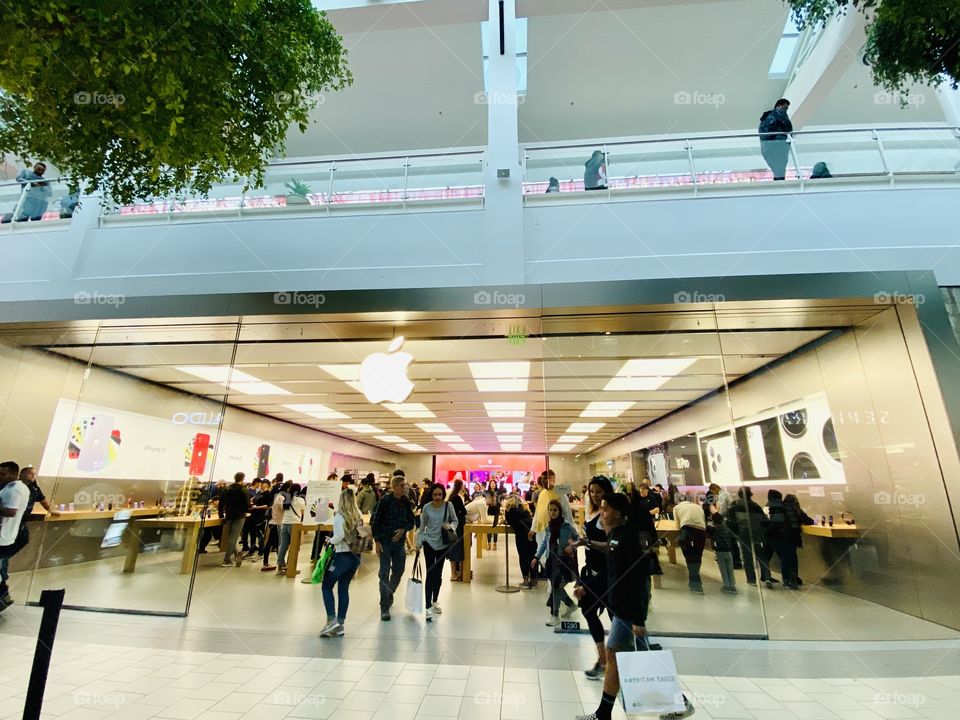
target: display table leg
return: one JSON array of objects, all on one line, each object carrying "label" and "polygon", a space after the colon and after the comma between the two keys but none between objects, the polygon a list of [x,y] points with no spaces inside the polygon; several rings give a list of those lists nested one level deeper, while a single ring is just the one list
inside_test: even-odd
[{"label": "display table leg", "polygon": [[678,564],[677,555],[677,548],[675,538],[670,538],[670,543],[667,547],[667,551],[669,562],[674,565]]},{"label": "display table leg", "polygon": [[303,528],[301,524],[293,524],[291,531],[291,539],[287,554],[286,578],[295,578],[297,574],[298,557],[300,551]]},{"label": "display table leg", "polygon": [[181,563],[180,574],[189,574],[192,572],[195,558],[197,553],[202,522],[195,522],[187,526],[184,549],[182,556]]},{"label": "display table leg", "polygon": [[468,528],[464,533],[463,539],[464,545],[463,552],[462,575],[462,582],[468,583],[472,582],[471,558],[472,542],[473,534]]},{"label": "display table leg", "polygon": [[498,592],[505,593],[513,593],[521,591],[519,587],[510,585],[509,570],[510,563],[509,554],[509,548],[508,535],[504,533],[505,543],[506,575],[506,580],[504,585],[498,586],[494,589]]},{"label": "display table leg", "polygon": [[486,540],[486,533],[477,532],[477,539],[476,556],[478,559],[482,558],[483,548],[484,544]]},{"label": "display table leg", "polygon": [[135,523],[131,523],[125,531],[124,540],[127,545],[127,552],[123,569],[123,573],[130,573],[135,572],[136,564],[141,547],[140,530]]}]

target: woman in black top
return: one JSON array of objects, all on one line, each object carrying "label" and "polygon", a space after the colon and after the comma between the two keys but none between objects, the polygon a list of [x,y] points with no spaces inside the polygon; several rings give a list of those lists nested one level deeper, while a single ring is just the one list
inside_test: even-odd
[{"label": "woman in black top", "polygon": [[530,513],[522,504],[517,496],[511,495],[504,500],[503,507],[504,521],[513,529],[523,582],[519,586],[524,589],[535,588],[537,583],[536,575],[531,570],[531,565],[536,553],[536,542],[528,537],[531,531],[532,517]]},{"label": "woman in black top", "polygon": [[[589,679],[601,679],[605,673],[606,661],[604,644],[605,640],[605,631],[598,614],[604,609],[603,599],[607,589],[607,561],[604,554],[588,545],[585,554],[585,563],[579,574],[574,592],[598,652],[598,660],[590,670],[584,672]],[[591,479],[587,489],[584,531],[587,540],[599,543],[605,543],[607,539],[606,532],[600,524],[600,507],[604,498],[614,493],[612,483],[604,476],[597,476]]]},{"label": "woman in black top", "polygon": [[452,581],[462,581],[462,565],[464,554],[463,540],[467,514],[463,500],[464,484],[462,480],[456,479],[453,484],[448,500],[453,507],[457,520],[457,527],[456,532],[459,539],[447,550],[447,557],[450,561],[452,566]]},{"label": "woman in black top", "polygon": [[[488,490],[485,494],[487,502],[487,515],[492,518],[492,525],[495,526],[499,525],[501,505],[500,504],[500,499],[496,492]],[[498,537],[497,533],[487,533],[487,550],[496,550]]]}]

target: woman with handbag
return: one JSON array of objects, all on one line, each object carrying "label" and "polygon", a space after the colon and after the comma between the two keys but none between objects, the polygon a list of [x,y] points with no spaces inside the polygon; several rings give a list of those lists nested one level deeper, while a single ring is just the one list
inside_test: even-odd
[{"label": "woman with handbag", "polygon": [[449,494],[449,502],[453,507],[457,520],[456,530],[457,540],[448,550],[447,557],[451,564],[452,572],[451,581],[462,581],[462,566],[464,550],[464,531],[467,513],[463,498],[464,494],[464,484],[462,479],[456,479]]},{"label": "woman with handbag", "polygon": [[[363,522],[358,509],[356,499],[352,488],[346,487],[341,493],[333,520],[333,535],[328,541],[334,548],[334,555],[324,572],[321,589],[327,617],[327,624],[320,633],[320,637],[336,637],[344,635],[344,625],[349,605],[349,586],[361,563],[360,556],[364,541],[359,530]],[[334,602],[333,586],[337,584],[337,603]]]},{"label": "woman with handbag", "polygon": [[417,537],[417,549],[424,552],[426,567],[426,574],[424,592],[426,609],[425,620],[430,623],[435,616],[443,612],[437,604],[439,592],[442,582],[442,574],[448,548],[457,542],[457,517],[452,505],[445,501],[445,487],[438,483],[434,483],[429,490],[430,501],[421,508],[420,527]]}]

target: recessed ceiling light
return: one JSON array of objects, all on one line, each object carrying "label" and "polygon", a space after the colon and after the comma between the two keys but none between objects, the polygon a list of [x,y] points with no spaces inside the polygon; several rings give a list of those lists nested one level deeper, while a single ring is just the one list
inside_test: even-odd
[{"label": "recessed ceiling light", "polygon": [[341,413],[321,404],[288,404],[283,406],[321,420],[350,419],[348,415]]},{"label": "recessed ceiling light", "polygon": [[598,431],[605,426],[605,423],[572,423],[566,431],[566,433],[573,434],[593,433]]},{"label": "recessed ceiling light", "polygon": [[383,433],[384,431],[381,429],[369,424],[341,424],[340,427],[341,427],[354,432],[365,434]]},{"label": "recessed ceiling light", "polygon": [[434,413],[429,410],[426,406],[420,403],[383,403],[384,407],[404,418],[429,418],[436,417]]},{"label": "recessed ceiling light", "polygon": [[576,446],[573,444],[562,444],[558,443],[553,445],[550,449],[550,452],[567,452],[573,449]]},{"label": "recessed ceiling light", "polygon": [[559,437],[557,441],[559,443],[571,443],[576,444],[582,442],[588,438],[584,435],[564,435]]},{"label": "recessed ceiling light", "polygon": [[492,426],[495,433],[500,434],[500,433],[507,434],[523,433],[523,423],[492,423]]},{"label": "recessed ceiling light", "polygon": [[628,360],[604,388],[605,391],[656,390],[673,377],[679,374],[696,361],[696,358],[681,358],[645,358]]},{"label": "recessed ceiling light", "polygon": [[473,449],[471,445],[464,443],[451,443],[450,446],[453,450],[464,452],[473,451]]},{"label": "recessed ceiling light", "polygon": [[527,392],[529,385],[529,380],[525,378],[517,379],[476,379],[475,382],[479,392]]},{"label": "recessed ceiling light", "polygon": [[453,434],[449,435],[436,435],[437,440],[447,443],[462,443],[463,441],[462,437],[458,435]]},{"label": "recessed ceiling light", "polygon": [[501,443],[522,443],[522,435],[498,435],[497,440]]},{"label": "recessed ceiling light", "polygon": [[412,452],[427,452],[427,448],[417,444],[402,443],[398,445],[398,446],[405,450]]},{"label": "recessed ceiling light", "polygon": [[506,452],[517,452],[521,451],[521,444],[501,444],[501,451]]},{"label": "recessed ceiling light", "polygon": [[450,427],[443,423],[416,423],[415,425],[423,431],[431,434],[442,433],[451,433],[452,431]]},{"label": "recessed ceiling light", "polygon": [[318,367],[333,376],[342,381],[354,381],[358,382],[360,379],[360,364],[354,365],[319,365]]},{"label": "recessed ceiling light", "polygon": [[636,403],[632,402],[595,401],[589,403],[587,407],[580,415],[580,417],[598,417],[611,418],[620,416],[621,414],[632,407]]},{"label": "recessed ceiling light", "polygon": [[210,382],[217,383],[237,392],[254,395],[291,395],[289,391],[236,369],[232,369],[228,366],[175,366],[178,370]]},{"label": "recessed ceiling light", "polygon": [[485,402],[484,405],[489,417],[525,417],[525,402]]},{"label": "recessed ceiling light", "polygon": [[393,435],[379,435],[375,438],[387,443],[404,443],[409,442],[404,438],[399,436]]},{"label": "recessed ceiling light", "polygon": [[474,378],[529,378],[531,362],[527,361],[519,362],[474,362],[468,363],[472,374]]}]

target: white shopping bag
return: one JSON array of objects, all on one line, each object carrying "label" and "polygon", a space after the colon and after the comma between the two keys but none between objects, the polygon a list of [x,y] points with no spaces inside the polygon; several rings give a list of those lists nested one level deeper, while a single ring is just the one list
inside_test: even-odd
[{"label": "white shopping bag", "polygon": [[620,652],[616,655],[621,687],[621,700],[627,715],[656,715],[684,710],[685,705],[672,653],[668,650],[662,651],[648,651]]},{"label": "white shopping bag", "polygon": [[411,577],[407,583],[405,598],[406,609],[413,614],[422,614],[424,610],[425,599],[419,553],[419,550],[416,555]]}]

